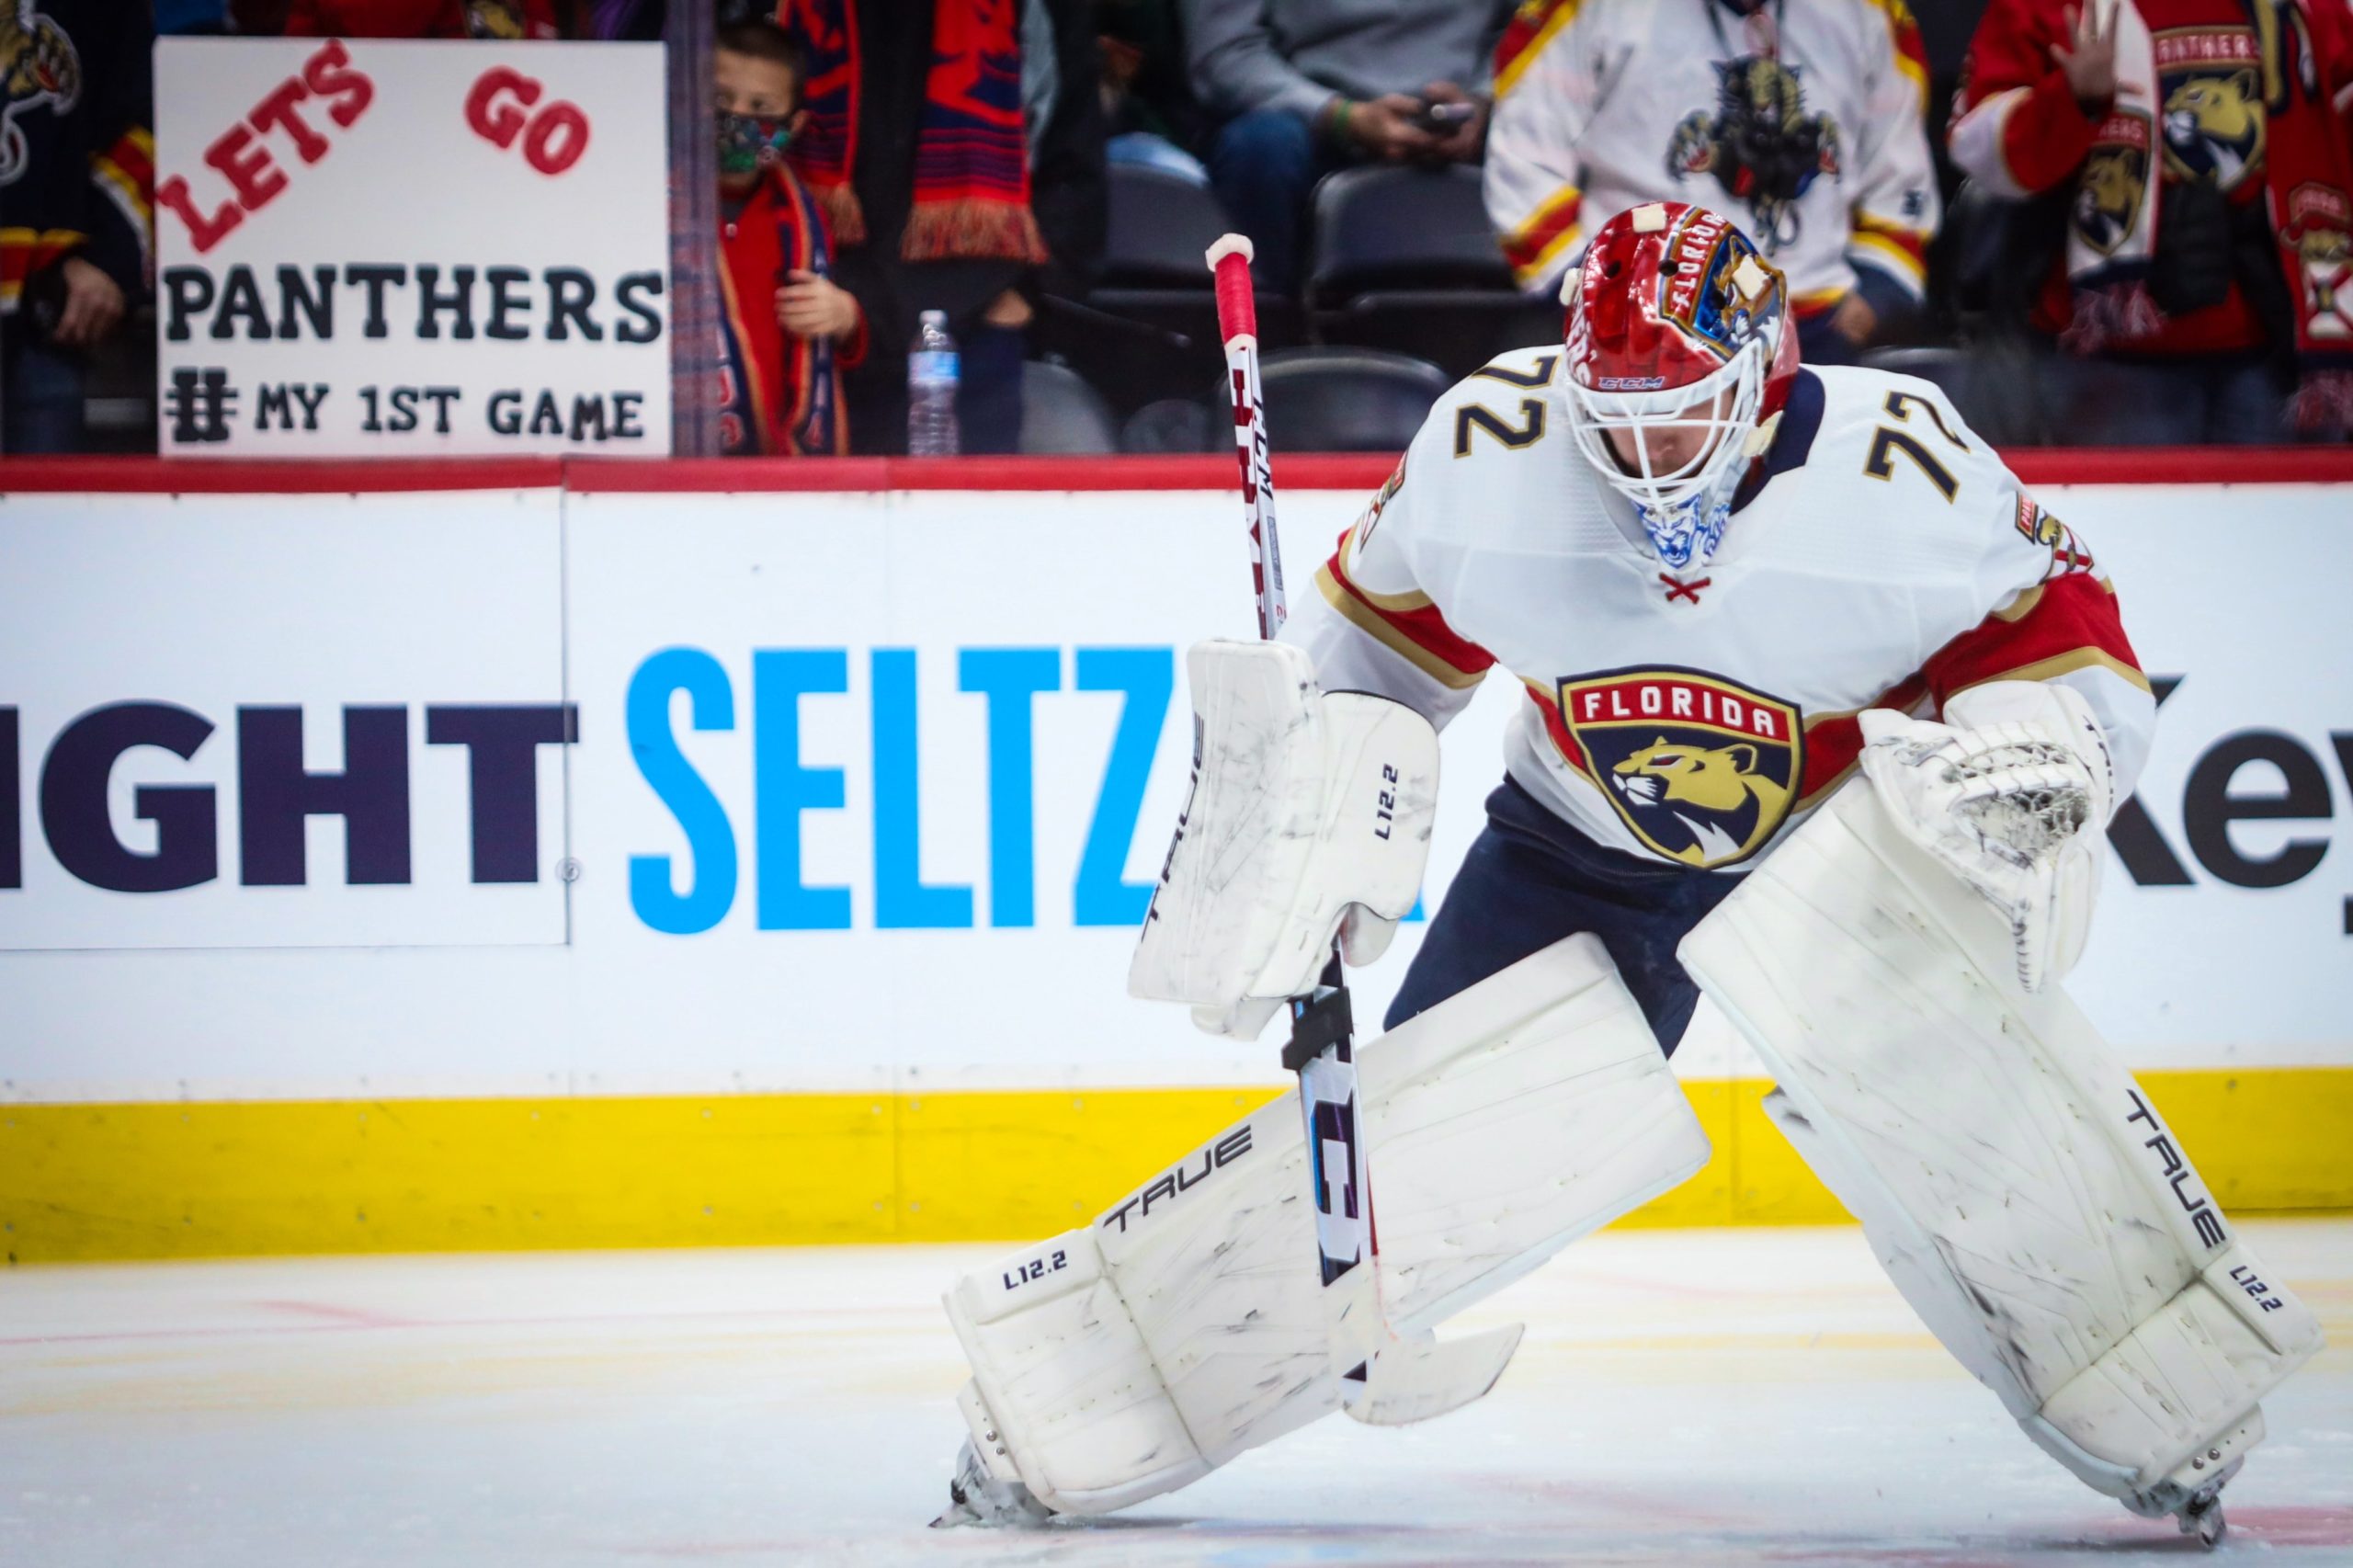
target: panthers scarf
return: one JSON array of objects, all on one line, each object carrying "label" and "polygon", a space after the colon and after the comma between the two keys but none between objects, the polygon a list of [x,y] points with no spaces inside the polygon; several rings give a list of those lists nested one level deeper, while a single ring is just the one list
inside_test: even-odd
[{"label": "panthers scarf", "polygon": [[[1021,100],[1020,0],[934,0],[932,46],[924,111],[917,131],[914,200],[899,247],[903,259],[1005,258],[1040,263],[1049,258],[1029,204],[1030,191]],[[792,147],[793,162],[828,217],[836,244],[857,244],[868,239],[867,227],[852,185],[856,162],[860,66],[856,0],[779,0],[777,21],[803,44],[808,64],[802,97],[810,119]]]},{"label": "panthers scarf", "polygon": [[762,180],[732,224],[723,223],[721,256],[721,434],[723,455],[824,456],[847,453],[847,428],[840,414],[840,369],[858,364],[865,352],[867,333],[863,324],[842,343],[786,334],[776,320],[774,291],[796,267],[830,278],[833,271],[822,217],[812,194],[783,167]]},{"label": "panthers scarf", "polygon": [[[2291,311],[2298,387],[2290,410],[2298,428],[2343,430],[2353,426],[2353,201],[2338,99],[2353,105],[2353,84],[2329,84],[2320,73],[2305,0],[2247,0],[2261,60],[2254,62],[2264,120],[2264,203]],[[2067,267],[2075,299],[2065,345],[2081,353],[2155,332],[2164,319],[2148,286],[2162,222],[2164,142],[2170,110],[2160,93],[2156,44],[2132,0],[2119,0],[2115,96],[2077,176],[2074,220],[2067,226]]]}]

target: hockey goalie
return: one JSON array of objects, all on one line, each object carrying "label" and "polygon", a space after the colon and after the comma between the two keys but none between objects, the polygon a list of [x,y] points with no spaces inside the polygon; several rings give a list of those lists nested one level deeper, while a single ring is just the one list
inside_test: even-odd
[{"label": "hockey goalie", "polygon": [[1505,1369],[1516,1330],[1449,1345],[1431,1333],[1442,1321],[1701,1167],[1709,1144],[1665,1062],[1705,991],[1777,1079],[1768,1111],[1844,1205],[1924,1324],[2060,1466],[2129,1508],[2214,1540],[2222,1490],[2265,1434],[2259,1400],[2319,1347],[2315,1320],[2237,1236],[2153,1104],[2060,986],[2089,933],[2109,821],[2144,760],[2155,711],[2109,582],[2075,532],[2041,508],[1931,383],[1869,369],[1802,368],[1784,279],[1726,218],[1687,204],[1654,204],[1611,220],[1566,281],[1565,342],[1504,356],[1444,396],[1276,640],[1194,647],[1195,784],[1129,977],[1135,994],[1188,1005],[1202,1028],[1244,1039],[1315,989],[1326,954],[1372,962],[1420,886],[1438,781],[1437,733],[1498,665],[1525,686],[1500,785],[1384,1021],[1356,1058],[1381,1320],[1378,1355],[1336,1357],[1313,1214],[1351,1170],[1287,1096],[1161,1167],[1093,1222],[956,1282],[947,1308],[972,1368],[950,1517],[1002,1520],[1104,1513],[1168,1491],[1325,1413],[1408,1422],[1478,1397]]}]

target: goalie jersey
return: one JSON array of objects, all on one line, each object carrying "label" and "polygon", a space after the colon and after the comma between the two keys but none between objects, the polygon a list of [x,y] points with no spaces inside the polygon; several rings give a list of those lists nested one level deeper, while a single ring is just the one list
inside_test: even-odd
[{"label": "goalie jersey", "polygon": [[1504,356],[1441,398],[1388,482],[1338,542],[1281,635],[1309,650],[1324,689],[1370,690],[1407,703],[1442,727],[1498,665],[1522,683],[1527,699],[1506,738],[1506,771],[1544,805],[1594,842],[1633,856],[1709,870],[1735,871],[1768,849],[1857,767],[1862,710],[1879,706],[1934,719],[1954,692],[1996,679],[2062,681],[2084,696],[2107,733],[2121,801],[2146,757],[2155,705],[2121,625],[2113,588],[2075,532],[2040,507],[1932,383],[1865,369],[1802,369],[1711,559],[1681,575],[1664,570],[1632,509],[1581,457],[1568,429],[1563,350],[1551,347]]}]

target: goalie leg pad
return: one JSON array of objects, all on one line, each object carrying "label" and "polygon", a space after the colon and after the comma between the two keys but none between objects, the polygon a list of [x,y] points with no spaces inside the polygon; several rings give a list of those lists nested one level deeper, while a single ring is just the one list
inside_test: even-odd
[{"label": "goalie leg pad", "polygon": [[2263,1432],[2257,1401],[2319,1347],[2315,1321],[2235,1237],[2167,1127],[2113,1052],[2061,991],[2024,994],[2010,979],[2010,936],[1996,915],[1898,832],[1865,781],[1845,788],[1681,944],[1682,960],[1754,1046],[1780,1085],[1767,1106],[1801,1153],[1859,1219],[1889,1275],[1932,1331],[2045,1449],[2089,1484],[2146,1515],[2179,1511],[2211,1493]]},{"label": "goalie leg pad", "polygon": [[[946,1306],[975,1373],[967,1422],[983,1417],[1010,1477],[1060,1512],[1103,1513],[1185,1484],[1239,1453],[1341,1407],[1323,1317],[1302,1128],[1294,1090],[1207,1142],[1107,1210],[1090,1227],[1040,1244],[957,1282]],[[1709,1142],[1598,938],[1580,934],[1529,958],[1358,1049],[1360,1087],[1381,1183],[1378,1199],[1383,1299],[1399,1333],[1415,1336],[1529,1271],[1577,1237],[1688,1178],[1707,1162]]]}]

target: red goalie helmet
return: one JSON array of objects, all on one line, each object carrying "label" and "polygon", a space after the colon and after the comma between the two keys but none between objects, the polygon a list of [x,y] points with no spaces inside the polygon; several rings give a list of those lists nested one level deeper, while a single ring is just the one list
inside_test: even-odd
[{"label": "red goalie helmet", "polygon": [[[1721,214],[1684,203],[1652,203],[1620,214],[1601,227],[1568,283],[1566,337],[1572,426],[1581,451],[1608,482],[1635,503],[1663,560],[1678,569],[1705,559],[1721,538],[1733,494],[1760,447],[1751,437],[1786,403],[1798,369],[1796,335],[1790,318],[1786,281],[1737,227]],[[1687,456],[1654,463],[1652,437],[1673,433],[1699,437],[1656,444]]]}]

